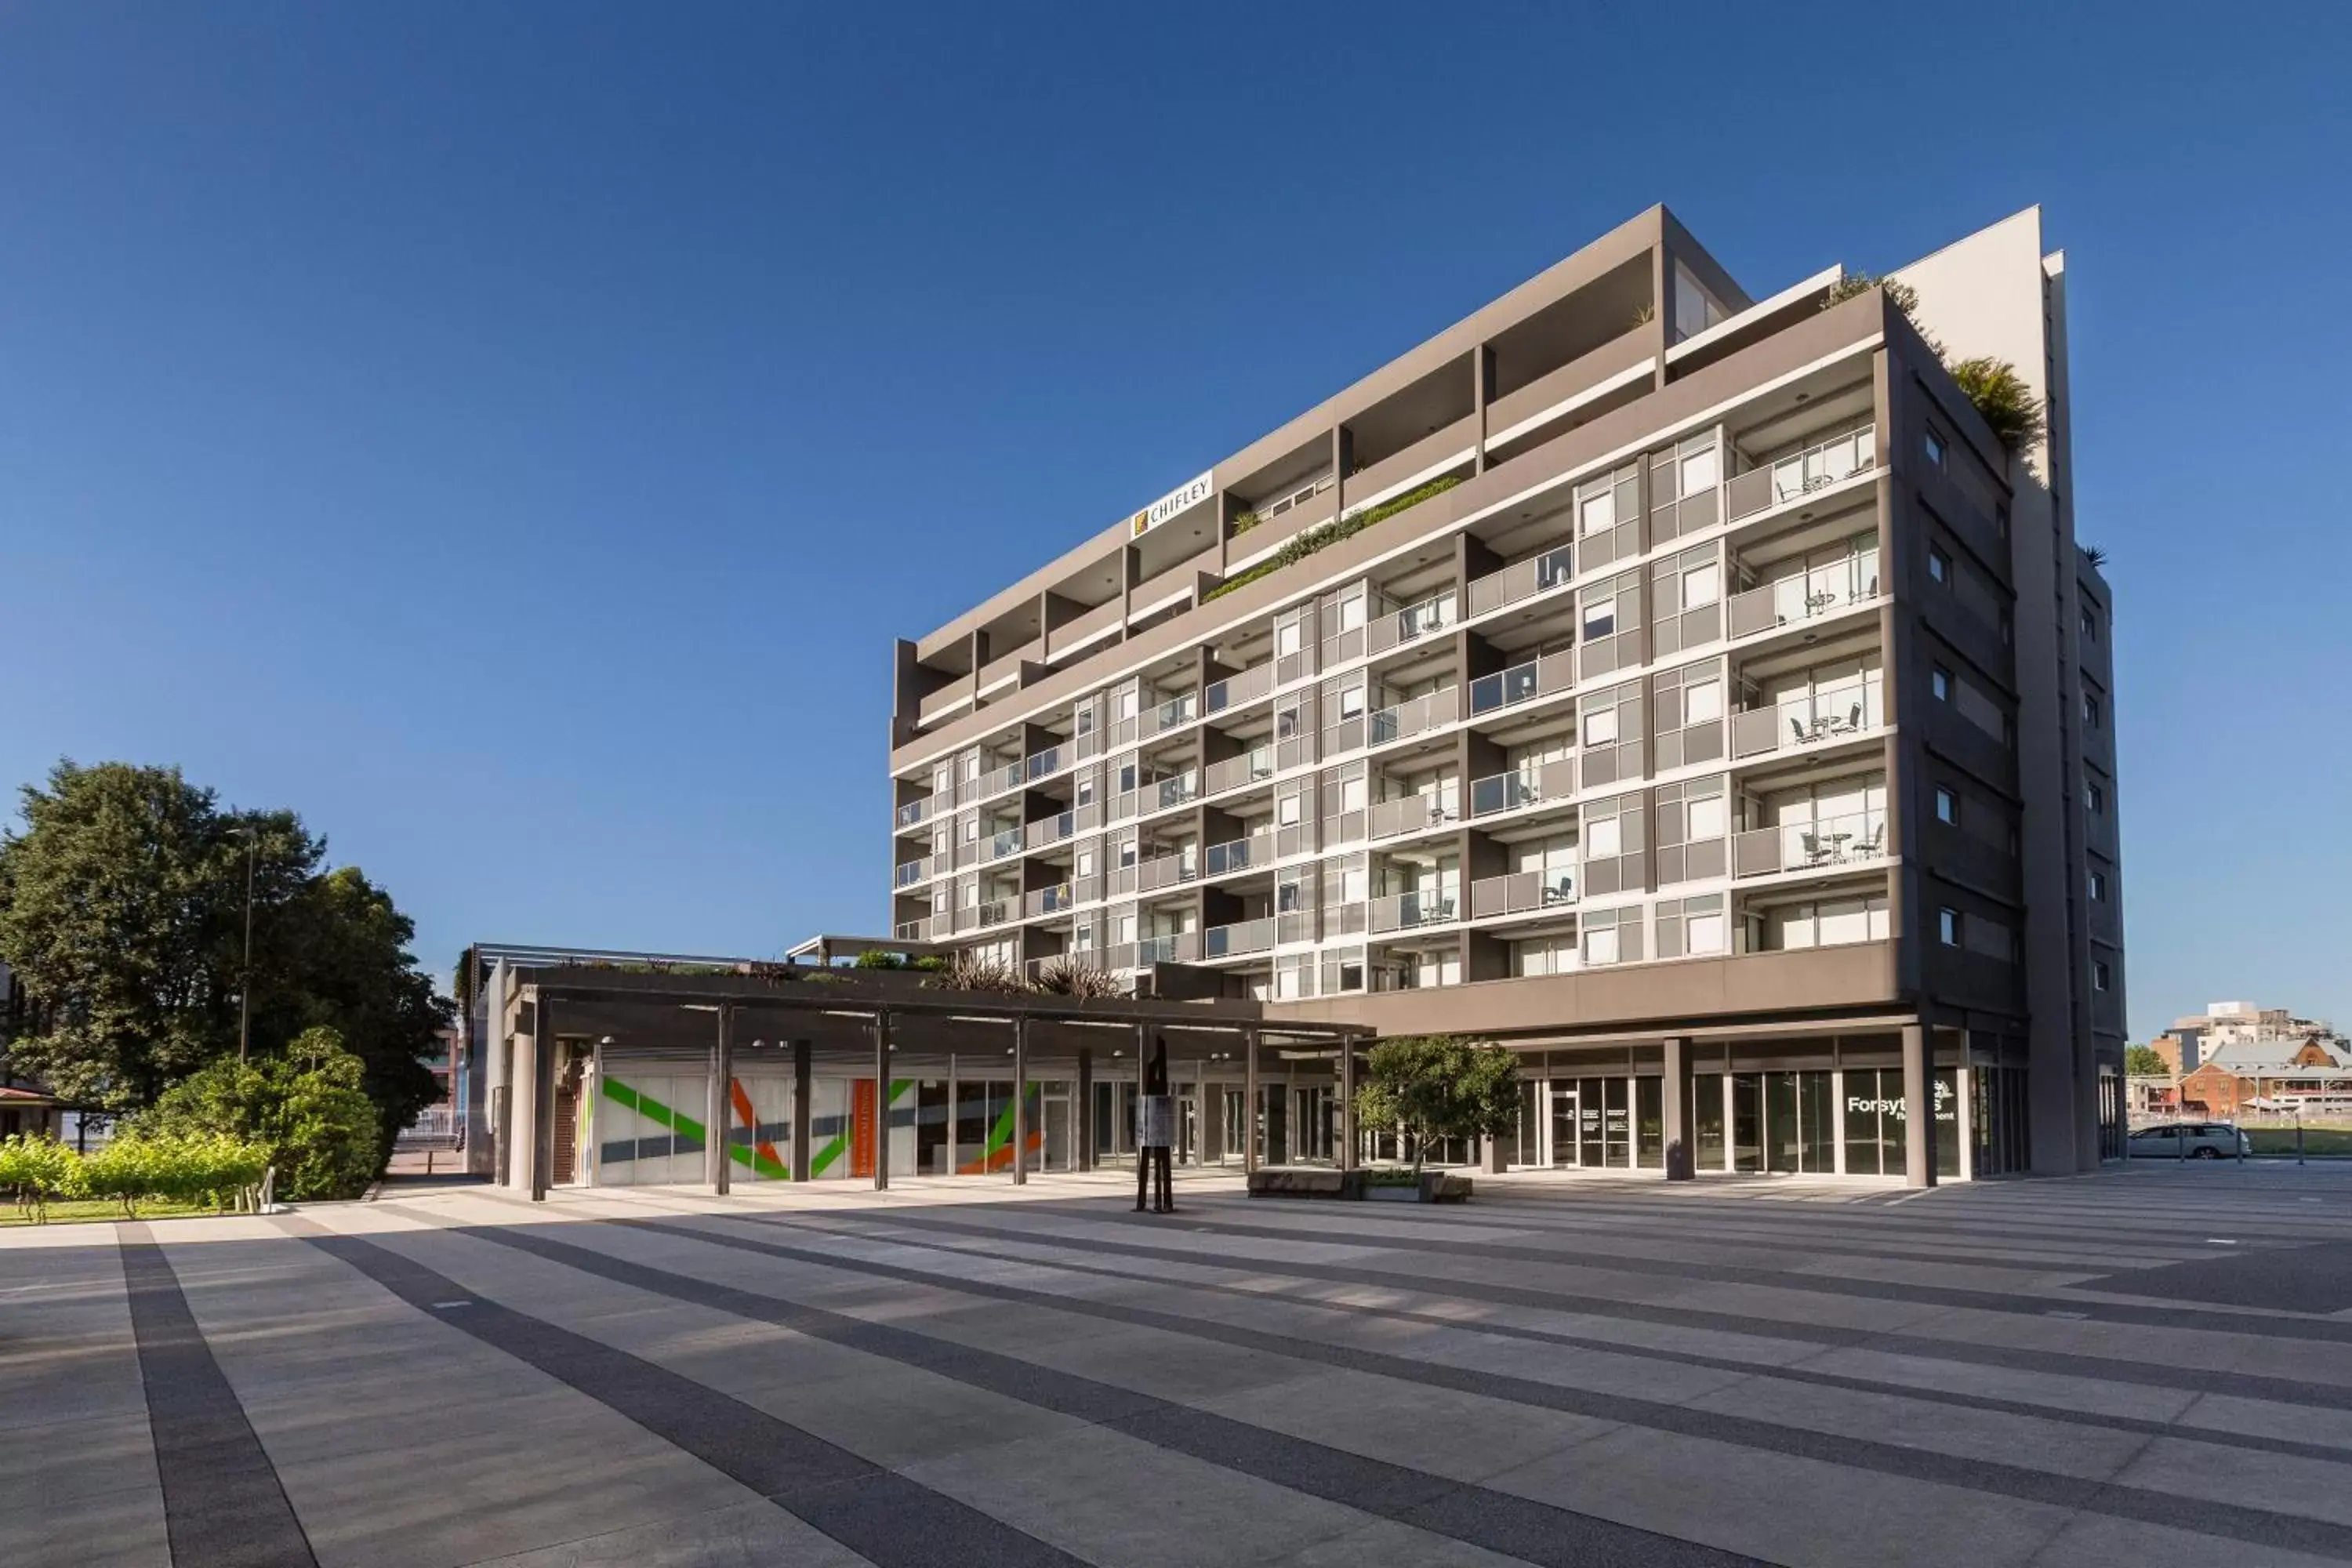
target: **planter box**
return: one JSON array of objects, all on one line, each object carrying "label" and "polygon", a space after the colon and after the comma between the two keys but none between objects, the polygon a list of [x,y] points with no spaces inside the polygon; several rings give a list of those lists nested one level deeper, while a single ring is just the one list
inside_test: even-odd
[{"label": "planter box", "polygon": [[1367,1173],[1321,1169],[1283,1169],[1255,1172],[1246,1180],[1249,1196],[1431,1203],[1460,1203],[1471,1198],[1473,1187],[1470,1176],[1457,1173],[1423,1172],[1417,1184],[1374,1184],[1367,1180]]}]

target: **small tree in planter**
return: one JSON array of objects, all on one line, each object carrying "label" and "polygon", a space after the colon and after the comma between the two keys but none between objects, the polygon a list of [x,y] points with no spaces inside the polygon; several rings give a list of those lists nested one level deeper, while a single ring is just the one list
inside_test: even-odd
[{"label": "small tree in planter", "polygon": [[1495,1137],[1516,1128],[1520,1111],[1514,1055],[1501,1047],[1465,1041],[1450,1036],[1414,1036],[1380,1040],[1366,1056],[1366,1079],[1358,1088],[1355,1109],[1359,1126],[1395,1126],[1412,1140],[1416,1179],[1433,1141]]}]

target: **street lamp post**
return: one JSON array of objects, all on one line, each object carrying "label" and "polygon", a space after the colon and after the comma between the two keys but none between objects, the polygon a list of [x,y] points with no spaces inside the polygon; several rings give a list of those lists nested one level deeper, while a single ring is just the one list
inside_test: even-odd
[{"label": "street lamp post", "polygon": [[243,960],[240,984],[240,1018],[238,1059],[241,1066],[247,1061],[249,1037],[255,866],[257,837],[250,826],[229,830],[245,840],[247,850],[244,924]]}]

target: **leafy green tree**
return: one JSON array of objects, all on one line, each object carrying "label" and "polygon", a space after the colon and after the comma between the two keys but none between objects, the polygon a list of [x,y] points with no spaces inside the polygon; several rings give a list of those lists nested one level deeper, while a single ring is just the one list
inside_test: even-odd
[{"label": "leafy green tree", "polygon": [[1356,1109],[1360,1126],[1399,1128],[1411,1142],[1416,1173],[1421,1169],[1430,1144],[1444,1139],[1499,1136],[1517,1126],[1520,1108],[1516,1058],[1506,1048],[1445,1036],[1412,1036],[1381,1039],[1366,1054],[1365,1076],[1357,1091]]},{"label": "leafy green tree", "polygon": [[320,1027],[303,1032],[280,1055],[244,1064],[227,1058],[182,1080],[132,1121],[131,1137],[152,1142],[222,1137],[257,1149],[264,1163],[278,1169],[277,1194],[295,1200],[357,1197],[382,1167],[384,1141],[380,1115],[362,1088],[367,1064],[344,1047],[335,1030]]},{"label": "leafy green tree", "polygon": [[360,1088],[379,1105],[382,1146],[434,1095],[433,1079],[419,1062],[447,1014],[408,951],[414,926],[355,867],[321,871],[326,847],[290,811],[232,812],[174,769],[107,763],[85,768],[67,761],[22,795],[25,832],[0,838],[0,956],[23,984],[30,1006],[24,1025],[4,1044],[13,1066],[84,1106],[124,1110],[151,1103],[171,1084],[237,1049],[248,855],[253,867],[252,1047],[265,1054],[315,1026],[335,1026],[361,1062]]},{"label": "leafy green tree", "polygon": [[2169,1076],[2170,1069],[2164,1058],[2151,1047],[2143,1045],[2127,1047],[2125,1061],[2126,1074],[2130,1076]]}]

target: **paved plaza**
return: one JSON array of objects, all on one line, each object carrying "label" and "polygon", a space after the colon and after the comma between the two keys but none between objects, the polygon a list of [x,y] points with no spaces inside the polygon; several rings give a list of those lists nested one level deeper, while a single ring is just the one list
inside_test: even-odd
[{"label": "paved plaza", "polygon": [[287,1215],[0,1232],[0,1563],[34,1565],[572,1565],[1484,1564],[2282,1564],[2352,1557],[2352,1169],[2162,1164],[2078,1179],[1905,1192],[1792,1179],[1665,1184],[1572,1176],[1485,1178],[1471,1207],[1251,1201],[1223,1177],[1184,1184],[1177,1216],[1135,1215],[1121,1176],[898,1184],[888,1193],[766,1186],[720,1200],[677,1188],[564,1194],[539,1207],[478,1188],[430,1187]]}]

